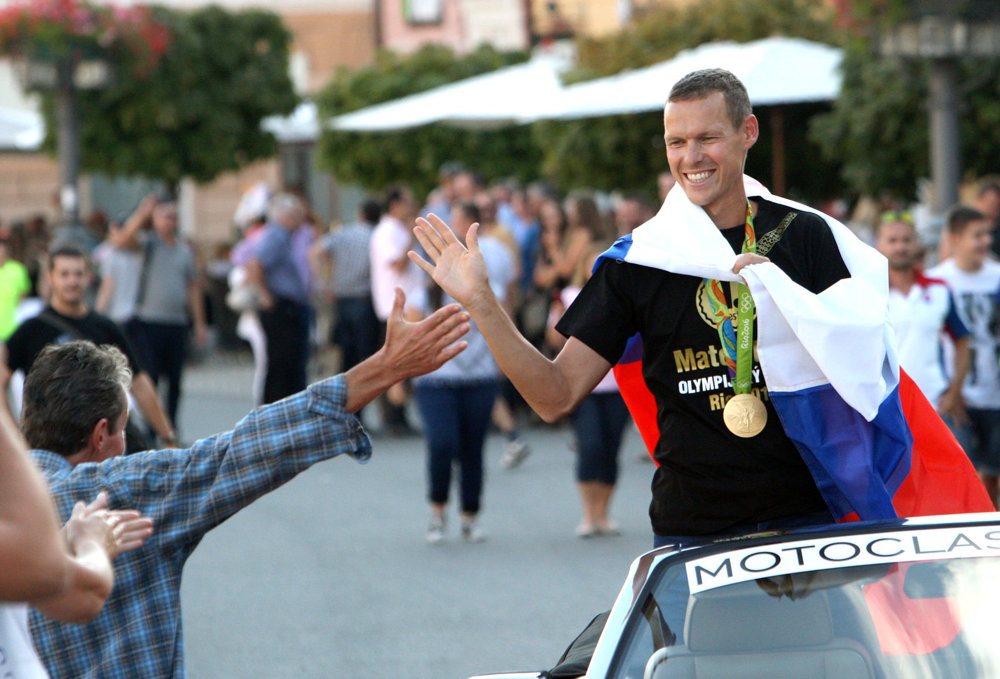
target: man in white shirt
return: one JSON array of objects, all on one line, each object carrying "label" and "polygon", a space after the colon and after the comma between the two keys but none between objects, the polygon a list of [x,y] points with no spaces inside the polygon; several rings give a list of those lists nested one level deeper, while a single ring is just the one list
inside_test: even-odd
[{"label": "man in white shirt", "polygon": [[968,407],[969,422],[964,426],[953,423],[956,436],[970,457],[996,506],[1000,473],[1000,365],[998,357],[997,295],[1000,290],[1000,263],[989,258],[993,226],[982,213],[970,207],[959,205],[949,211],[946,221],[946,235],[952,256],[928,272],[929,276],[942,279],[948,283],[956,300],[958,315],[970,331],[970,367],[962,388],[962,396]]},{"label": "man in white shirt", "polygon": [[[888,212],[883,215],[877,230],[876,248],[888,259],[889,287],[889,318],[896,335],[896,343],[900,364],[939,412],[958,424],[965,424],[967,420],[961,389],[969,366],[969,331],[959,316],[951,293],[945,281],[925,276],[919,265],[923,255],[912,217],[906,212]],[[954,346],[954,359],[947,372],[942,359],[942,333],[947,333]]]},{"label": "man in white shirt", "polygon": [[416,204],[409,188],[399,186],[389,189],[385,197],[382,218],[372,232],[369,251],[371,267],[373,301],[377,318],[384,325],[392,309],[395,287],[401,287],[406,295],[423,286],[425,279],[423,272],[408,258],[407,253],[414,241],[411,229],[412,223],[416,215]]},{"label": "man in white shirt", "polygon": [[[407,253],[414,243],[411,227],[417,212],[417,206],[410,188],[397,186],[389,189],[385,195],[382,218],[372,232],[369,249],[371,272],[371,290],[373,306],[381,328],[380,335],[384,339],[387,319],[392,309],[396,286],[401,287],[408,299],[425,284],[426,277],[417,265],[408,258]],[[380,403],[384,426],[391,433],[407,434],[412,432],[412,428],[407,422],[402,404],[406,399],[405,389],[398,386],[392,389]]]}]

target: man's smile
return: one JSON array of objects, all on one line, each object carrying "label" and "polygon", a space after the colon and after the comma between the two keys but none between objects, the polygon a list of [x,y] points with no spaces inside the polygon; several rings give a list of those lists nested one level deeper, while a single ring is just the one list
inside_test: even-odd
[{"label": "man's smile", "polygon": [[690,182],[695,184],[704,182],[714,174],[714,170],[699,170],[701,171],[684,173],[685,178]]}]

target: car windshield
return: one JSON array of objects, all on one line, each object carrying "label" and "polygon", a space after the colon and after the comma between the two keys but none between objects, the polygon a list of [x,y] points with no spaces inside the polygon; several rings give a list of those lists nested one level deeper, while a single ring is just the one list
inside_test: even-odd
[{"label": "car windshield", "polygon": [[[996,641],[996,618],[1000,605],[1000,531],[993,531],[994,545],[959,536],[973,546],[963,550],[924,550],[916,560],[873,559],[877,562],[837,567],[836,560],[850,561],[848,549],[827,550],[828,562],[815,569],[802,569],[803,551],[798,552],[795,567],[774,575],[768,565],[779,557],[796,557],[795,547],[778,544],[754,552],[720,553],[693,566],[680,558],[662,563],[637,600],[607,676],[622,679],[724,678],[763,679],[802,678],[944,679],[1000,677],[1000,645]],[[882,537],[867,547],[884,554],[909,556]],[[768,577],[749,577],[762,569],[769,572]]]}]

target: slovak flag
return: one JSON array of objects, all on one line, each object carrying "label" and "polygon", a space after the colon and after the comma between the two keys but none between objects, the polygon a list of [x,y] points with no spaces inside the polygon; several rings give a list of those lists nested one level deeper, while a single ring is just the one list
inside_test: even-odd
[{"label": "slovak flag", "polygon": [[[967,457],[937,413],[909,377],[899,369],[891,326],[887,322],[888,277],[886,259],[860,241],[842,223],[805,205],[774,196],[756,180],[744,176],[746,194],[820,216],[828,223],[850,275],[817,295],[799,286],[773,263],[754,264],[741,270],[757,308],[757,353],[772,402],[785,431],[800,452],[833,516],[838,520],[868,520],[899,517],[993,511],[993,505]],[[737,282],[740,277],[732,273],[736,254],[703,209],[691,203],[680,187],[673,188],[656,216],[619,241],[597,260],[611,258],[695,277]],[[614,371],[620,390],[651,453],[658,440],[656,404],[643,379],[641,337],[632,338]]]}]

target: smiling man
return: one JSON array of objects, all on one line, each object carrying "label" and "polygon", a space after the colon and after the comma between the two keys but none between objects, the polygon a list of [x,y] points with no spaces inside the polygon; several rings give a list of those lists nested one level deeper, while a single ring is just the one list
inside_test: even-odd
[{"label": "smiling man", "polygon": [[[831,515],[802,457],[781,425],[769,397],[752,336],[737,340],[737,326],[750,330],[755,326],[752,303],[749,314],[737,312],[741,285],[634,263],[610,250],[556,328],[569,339],[555,360],[548,360],[521,338],[489,288],[474,229],[469,234],[467,251],[440,219],[419,220],[415,232],[430,261],[411,255],[453,298],[466,305],[501,367],[530,404],[546,421],[568,415],[622,356],[634,335],[641,337],[642,374],[655,402],[659,436],[653,451],[658,464],[653,481],[650,514],[657,543],[774,527],[830,521]],[[664,113],[667,158],[676,183],[658,216],[639,228],[628,245],[640,238],[661,242],[672,257],[693,259],[711,247],[733,266],[729,278],[746,265],[772,261],[795,283],[814,294],[851,275],[824,218],[760,196],[748,201],[743,172],[746,154],[758,139],[758,126],[744,85],[728,71],[709,69],[688,74],[672,87]],[[735,414],[726,407],[732,400],[747,406]]]},{"label": "smiling man", "polygon": [[[148,373],[138,365],[131,346],[118,326],[110,319],[89,309],[85,297],[91,281],[90,263],[83,252],[72,246],[61,246],[50,253],[47,276],[52,298],[40,314],[24,322],[6,342],[6,363],[8,368],[0,374],[0,389],[6,391],[12,373],[28,373],[42,349],[51,344],[64,344],[74,340],[85,339],[100,344],[110,344],[121,350],[128,359],[134,377],[130,390],[143,416],[159,437],[164,447],[177,445],[176,437]],[[128,451],[135,452],[143,448],[133,446]]]}]

